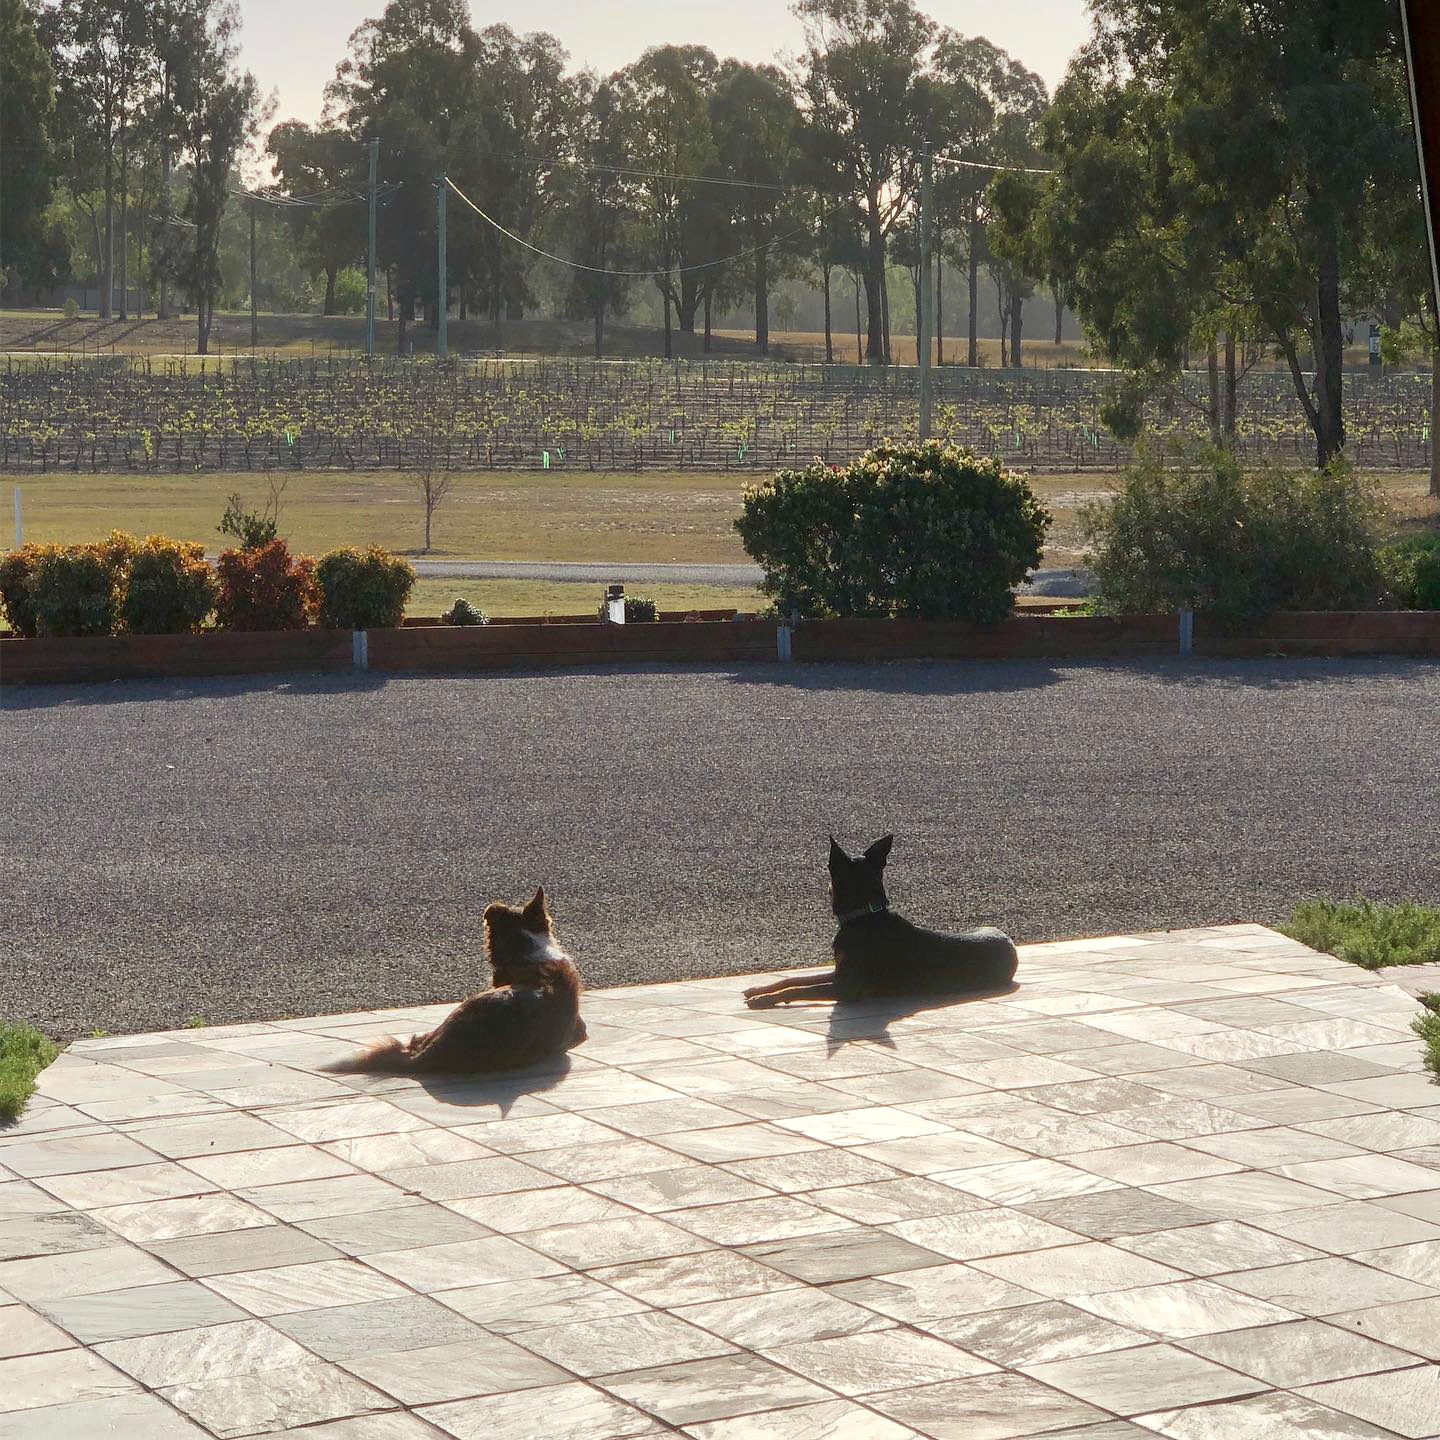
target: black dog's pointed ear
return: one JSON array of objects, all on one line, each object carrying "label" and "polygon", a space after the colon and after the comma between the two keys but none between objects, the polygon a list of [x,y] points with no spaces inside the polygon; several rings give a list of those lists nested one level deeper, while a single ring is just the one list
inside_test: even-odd
[{"label": "black dog's pointed ear", "polygon": [[846,853],[833,836],[830,836],[829,865],[834,868],[847,862],[849,858]]},{"label": "black dog's pointed ear", "polygon": [[883,868],[893,845],[894,839],[893,834],[888,834],[872,844],[865,852],[865,859],[878,868]]},{"label": "black dog's pointed ear", "polygon": [[528,928],[541,928],[548,925],[548,914],[546,898],[543,887],[539,887],[533,898],[527,903],[522,912],[522,920]]}]

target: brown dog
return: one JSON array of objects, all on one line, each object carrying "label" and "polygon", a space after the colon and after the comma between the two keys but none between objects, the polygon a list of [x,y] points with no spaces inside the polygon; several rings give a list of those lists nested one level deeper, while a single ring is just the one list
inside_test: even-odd
[{"label": "brown dog", "polygon": [[485,908],[486,948],[493,971],[493,986],[465,1000],[434,1031],[412,1037],[407,1043],[390,1037],[352,1059],[326,1068],[339,1072],[462,1073],[494,1072],[528,1067],[559,1056],[588,1038],[579,1010],[580,977],[572,959],[557,945],[543,887],[523,909],[496,902]]}]

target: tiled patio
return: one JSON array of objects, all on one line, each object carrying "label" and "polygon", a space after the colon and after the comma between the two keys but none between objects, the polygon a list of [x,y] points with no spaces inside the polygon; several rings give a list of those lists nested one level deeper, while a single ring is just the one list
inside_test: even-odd
[{"label": "tiled patio", "polygon": [[1024,1436],[1268,1440],[1440,1437],[1440,1092],[1423,1072],[1405,991],[1254,925],[1027,947],[1017,990],[1005,998],[920,1011],[902,1004],[745,1011],[735,978],[588,994],[590,1038],[566,1073],[467,1085],[317,1074],[315,1068],[374,1035],[429,1025],[447,1006],[83,1041],[54,1064],[27,1119],[0,1136],[0,1440],[155,1440],[300,1432],[314,1440],[601,1440],[681,1434],[703,1440],[996,1440]]}]

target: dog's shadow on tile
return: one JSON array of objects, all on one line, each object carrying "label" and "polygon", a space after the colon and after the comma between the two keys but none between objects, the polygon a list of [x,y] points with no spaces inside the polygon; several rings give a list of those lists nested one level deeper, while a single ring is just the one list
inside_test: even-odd
[{"label": "dog's shadow on tile", "polygon": [[889,1049],[897,1048],[889,1028],[897,1022],[926,1012],[966,1007],[1005,997],[1019,991],[1021,985],[1013,980],[1008,985],[987,991],[952,994],[929,994],[860,1001],[837,1001],[832,1003],[825,1033],[828,1055],[833,1055],[848,1043],[864,1041]]},{"label": "dog's shadow on tile", "polygon": [[543,1094],[560,1085],[574,1070],[569,1054],[541,1065],[524,1069],[469,1076],[449,1075],[433,1075],[417,1076],[419,1087],[440,1104],[457,1107],[497,1107],[501,1119],[507,1117],[519,1101],[528,1096]]}]

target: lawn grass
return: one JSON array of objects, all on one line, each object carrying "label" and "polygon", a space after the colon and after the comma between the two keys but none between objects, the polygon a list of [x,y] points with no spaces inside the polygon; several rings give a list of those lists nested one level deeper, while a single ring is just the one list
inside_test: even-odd
[{"label": "lawn grass", "polygon": [[0,1124],[18,1120],[34,1090],[36,1076],[54,1060],[60,1051],[56,1045],[31,1027],[16,1022],[0,1022]]},{"label": "lawn grass", "polygon": [[[456,599],[462,597],[488,615],[564,616],[596,613],[605,587],[599,583],[566,581],[488,580],[424,577],[417,581],[406,610],[410,616],[433,617],[448,611]],[[662,614],[692,610],[731,609],[753,613],[771,603],[757,591],[746,587],[638,583],[627,586],[631,593],[655,599]]]},{"label": "lawn grass", "polygon": [[1440,963],[1440,908],[1411,904],[1386,905],[1367,901],[1347,903],[1321,899],[1298,904],[1287,924],[1280,926],[1281,932],[1314,949],[1324,951],[1366,969],[1415,964]]}]

